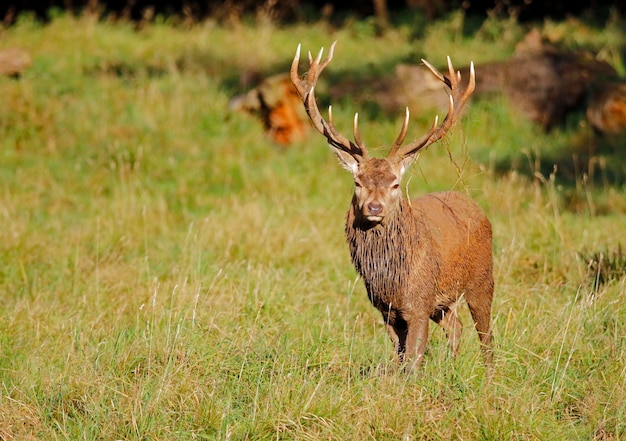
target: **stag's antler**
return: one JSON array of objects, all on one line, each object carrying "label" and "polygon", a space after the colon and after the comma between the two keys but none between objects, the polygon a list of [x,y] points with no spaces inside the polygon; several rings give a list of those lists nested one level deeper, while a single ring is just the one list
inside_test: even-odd
[{"label": "stag's antler", "polygon": [[333,123],[332,116],[332,107],[329,105],[328,118],[328,122],[322,117],[317,105],[314,93],[314,88],[321,73],[332,59],[336,41],[330,47],[329,56],[322,62],[323,47],[314,61],[309,51],[309,69],[303,80],[300,78],[298,73],[301,45],[298,46],[290,71],[292,81],[296,89],[315,128],[327,138],[329,144],[333,147],[347,153],[353,157],[358,161],[362,161],[368,157],[367,151],[360,137],[358,129],[358,113],[354,116],[354,138],[356,143],[351,142],[337,131]]},{"label": "stag's antler", "polygon": [[[298,46],[290,71],[292,81],[315,128],[327,138],[328,142],[332,147],[350,155],[359,162],[368,158],[367,150],[359,135],[358,126],[358,112],[354,119],[354,136],[355,142],[351,142],[337,131],[333,123],[331,105],[328,112],[329,117],[328,122],[321,116],[314,93],[314,88],[321,73],[332,59],[336,42],[331,45],[328,57],[322,62],[323,47],[315,59],[309,54],[309,70],[302,80],[298,73],[301,45]],[[406,146],[402,147],[408,128],[409,111],[407,106],[404,122],[399,135],[391,149],[389,158],[400,161],[415,154],[443,137],[457,120],[465,104],[475,89],[475,72],[473,63],[470,64],[470,76],[468,85],[463,91],[460,87],[461,79],[460,72],[456,72],[449,57],[447,57],[449,77],[443,75],[423,58],[422,61],[436,77],[450,88],[450,98],[448,114],[439,126],[437,116],[432,127],[424,136]]]},{"label": "stag's antler", "polygon": [[403,147],[401,147],[406,135],[409,117],[409,111],[407,106],[404,122],[399,135],[390,153],[390,157],[400,160],[416,153],[442,138],[448,131],[458,118],[465,104],[475,89],[475,72],[473,62],[470,65],[470,75],[469,82],[464,91],[460,89],[461,76],[460,72],[455,72],[450,57],[447,57],[448,68],[449,72],[449,78],[443,75],[423,58],[422,61],[436,77],[448,86],[451,91],[449,97],[449,110],[443,122],[438,126],[438,118],[436,117],[433,125],[429,131],[423,136],[417,140]]}]

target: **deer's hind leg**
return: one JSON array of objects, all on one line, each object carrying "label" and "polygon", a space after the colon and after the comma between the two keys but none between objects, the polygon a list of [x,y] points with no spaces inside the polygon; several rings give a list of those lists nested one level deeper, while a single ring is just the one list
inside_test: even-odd
[{"label": "deer's hind leg", "polygon": [[434,314],[430,318],[445,330],[448,341],[453,357],[457,356],[463,328],[463,325],[456,312],[456,303],[449,307],[444,307],[436,310]]},{"label": "deer's hind leg", "polygon": [[476,328],[483,352],[484,359],[487,367],[491,369],[493,364],[493,349],[491,325],[491,311],[493,292],[493,279],[486,279],[482,288],[466,296],[467,303]]}]

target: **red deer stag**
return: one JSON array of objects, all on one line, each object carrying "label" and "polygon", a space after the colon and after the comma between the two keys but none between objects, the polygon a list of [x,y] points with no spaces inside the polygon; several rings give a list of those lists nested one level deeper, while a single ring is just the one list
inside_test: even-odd
[{"label": "red deer stag", "polygon": [[314,89],[320,74],[333,58],[334,42],[326,59],[322,62],[323,47],[315,60],[309,52],[309,70],[303,80],[299,75],[300,45],[297,50],[290,71],[292,80],[314,127],[325,136],[340,165],[352,173],[355,185],[354,194],[347,215],[345,230],[353,264],[363,279],[370,301],[381,313],[400,360],[409,369],[419,366],[424,354],[428,336],[429,318],[441,326],[446,332],[453,356],[457,353],[463,326],[456,312],[456,306],[461,298],[465,298],[477,330],[487,368],[492,369],[492,337],[490,322],[493,287],[492,233],[490,222],[478,205],[462,193],[451,191],[431,193],[410,202],[402,196],[400,184],[405,171],[416,159],[419,152],[443,137],[457,119],[475,87],[475,72],[471,64],[469,84],[464,90],[460,90],[461,77],[448,59],[449,77],[444,76],[423,59],[424,64],[451,89],[448,114],[439,126],[437,117],[431,129],[422,137],[402,147],[408,127],[409,113],[407,108],[402,128],[387,158],[371,158],[358,132],[358,112],[354,119],[354,143],[338,133],[333,123],[331,106],[328,112],[328,122],[323,118],[317,106]]}]

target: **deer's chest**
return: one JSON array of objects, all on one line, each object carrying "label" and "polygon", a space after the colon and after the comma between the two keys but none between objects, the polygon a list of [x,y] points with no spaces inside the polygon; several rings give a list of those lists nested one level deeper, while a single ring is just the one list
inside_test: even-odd
[{"label": "deer's chest", "polygon": [[404,296],[408,286],[412,253],[403,237],[399,234],[391,234],[386,230],[380,227],[367,230],[352,228],[347,228],[347,238],[353,264],[363,279],[370,299],[375,306],[380,309],[392,304],[397,305]]}]

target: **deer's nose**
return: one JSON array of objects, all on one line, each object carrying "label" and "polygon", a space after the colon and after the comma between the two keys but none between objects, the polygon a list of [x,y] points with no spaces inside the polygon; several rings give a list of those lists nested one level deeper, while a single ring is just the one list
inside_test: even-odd
[{"label": "deer's nose", "polygon": [[376,202],[372,202],[367,204],[367,209],[370,215],[377,215],[381,214],[383,210],[383,205],[380,203]]}]

